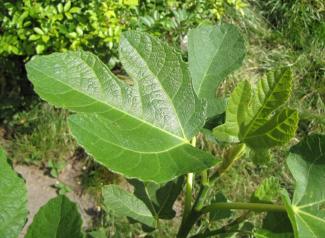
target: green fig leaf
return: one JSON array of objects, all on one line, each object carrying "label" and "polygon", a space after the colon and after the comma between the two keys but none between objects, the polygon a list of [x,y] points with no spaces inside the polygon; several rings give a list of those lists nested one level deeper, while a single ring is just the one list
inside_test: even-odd
[{"label": "green fig leaf", "polygon": [[146,225],[150,227],[155,227],[156,223],[155,219],[150,211],[144,202],[143,202],[138,198],[134,195],[122,189],[116,185],[108,185],[102,188],[102,192],[104,201],[104,206],[109,209],[113,211],[115,215],[121,216],[125,216],[129,217]]},{"label": "green fig leaf", "polygon": [[244,40],[237,28],[235,26],[227,24],[222,24],[217,26],[209,25],[203,25],[194,29],[189,32],[188,52],[189,56],[189,67],[191,74],[194,88],[198,96],[207,100],[208,104],[207,116],[211,117],[224,112],[225,106],[225,98],[217,98],[216,94],[216,90],[226,77],[241,65],[245,55],[245,49]]},{"label": "green fig leaf", "polygon": [[83,238],[84,236],[81,230],[82,224],[82,220],[76,204],[72,202],[64,195],[61,195],[57,197],[52,199],[46,204],[40,208],[38,212],[33,219],[33,221],[28,230],[25,238],[54,238],[58,237],[63,238]]},{"label": "green fig leaf", "polygon": [[138,180],[129,180],[129,183],[134,186],[134,195],[143,201],[147,206],[153,214],[161,219],[172,219],[177,213],[173,210],[173,206],[178,196],[182,190],[184,179],[184,175],[174,180],[170,181],[165,184],[157,184],[150,182],[144,183]]},{"label": "green fig leaf", "polygon": [[288,193],[283,192],[283,199],[291,222],[294,230],[295,238],[301,238],[310,237],[319,238],[324,237],[325,231],[325,180],[325,135],[314,134],[307,137],[296,145],[292,147],[291,152],[288,157],[287,162],[289,168],[296,182],[295,189],[292,200],[289,197]]},{"label": "green fig leaf", "polygon": [[69,125],[79,144],[83,146],[89,154],[93,155],[95,160],[115,172],[131,178],[162,183],[189,172],[197,172],[213,166],[217,161],[212,155],[192,147],[189,142],[193,136],[197,134],[204,124],[205,118],[206,104],[204,100],[198,98],[193,90],[187,66],[181,58],[180,54],[166,44],[145,33],[133,31],[122,34],[120,48],[120,58],[124,68],[132,79],[131,83],[124,82],[112,74],[108,68],[97,57],[90,53],[81,51],[77,52],[57,53],[46,56],[37,56],[26,65],[27,72],[36,92],[49,103],[78,112],[69,118]]},{"label": "green fig leaf", "polygon": [[9,165],[4,151],[0,147],[0,237],[13,238],[17,238],[21,231],[27,219],[27,190],[23,179],[16,174],[10,165]]},{"label": "green fig leaf", "polygon": [[293,236],[293,230],[287,213],[272,212],[268,212],[264,219],[263,220],[262,229],[267,230],[273,233],[275,233],[282,234],[280,233],[287,234],[291,234],[292,238]]},{"label": "green fig leaf", "polygon": [[241,142],[246,144],[252,149],[256,156],[256,161],[261,160],[266,160],[269,158],[268,151],[270,148],[286,144],[295,134],[298,124],[298,114],[296,110],[290,109],[283,106],[287,100],[291,92],[291,86],[292,82],[291,71],[287,68],[282,68],[269,73],[259,81],[256,90],[252,90],[249,84],[245,81],[238,84],[230,97],[226,113],[226,120],[225,124],[216,127],[213,131],[218,140],[228,142]]},{"label": "green fig leaf", "polygon": [[285,145],[295,134],[298,124],[298,115],[297,111],[292,109],[285,108],[277,112],[271,118],[258,128],[252,133],[243,138],[242,141],[252,148],[265,149],[271,148],[275,146]]}]

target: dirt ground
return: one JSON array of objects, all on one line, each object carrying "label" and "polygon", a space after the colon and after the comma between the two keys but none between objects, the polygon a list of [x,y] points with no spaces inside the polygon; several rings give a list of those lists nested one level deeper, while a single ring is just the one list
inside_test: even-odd
[{"label": "dirt ground", "polygon": [[83,220],[83,224],[84,228],[91,227],[92,216],[96,213],[97,207],[96,203],[91,195],[82,193],[80,185],[79,176],[82,171],[81,165],[77,160],[73,160],[68,163],[62,172],[57,179],[49,176],[42,170],[35,166],[15,165],[15,170],[25,179],[28,192],[28,207],[29,213],[27,222],[19,237],[19,238],[23,238],[27,231],[28,227],[31,223],[35,214],[36,214],[40,207],[46,204],[48,200],[57,196],[56,188],[53,186],[59,181],[65,184],[71,188],[73,191],[66,194],[70,199],[78,204]]}]

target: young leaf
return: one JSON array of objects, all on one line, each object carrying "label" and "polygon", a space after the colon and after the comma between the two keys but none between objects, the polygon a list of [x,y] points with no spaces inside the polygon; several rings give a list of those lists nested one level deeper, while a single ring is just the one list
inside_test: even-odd
[{"label": "young leaf", "polygon": [[280,189],[280,185],[278,179],[274,178],[276,177],[271,177],[266,179],[265,179],[254,192],[252,195],[252,199],[251,197],[252,202],[272,203],[277,197],[279,193]]},{"label": "young leaf", "polygon": [[278,109],[287,101],[291,91],[292,78],[290,70],[286,68],[281,69],[268,73],[266,77],[259,81],[256,91],[252,96],[249,84],[245,82],[240,83],[233,92],[229,100],[229,104],[227,108],[226,117],[226,123],[214,129],[214,134],[218,140],[229,142],[240,142],[244,143],[254,150],[255,157],[263,158],[268,158],[268,149],[276,146],[283,145],[289,141],[294,135],[298,124],[298,111],[287,108]]},{"label": "young leaf", "polygon": [[200,129],[203,125],[205,120],[205,104],[203,100],[199,100],[192,89],[190,78],[186,64],[182,61],[181,57],[174,49],[145,33],[135,32],[128,32],[123,34],[120,45],[120,57],[124,67],[133,80],[131,86],[116,77],[110,71],[97,57],[87,52],[77,52],[57,53],[47,56],[37,56],[26,65],[29,79],[33,82],[35,91],[43,98],[54,105],[79,112],[69,118],[69,123],[72,133],[80,144],[100,163],[112,170],[131,178],[137,178],[144,181],[165,182],[185,173],[199,171],[210,167],[217,162],[212,156],[191,146],[189,141]]},{"label": "young leaf", "polygon": [[229,99],[227,104],[226,115],[226,119],[224,124],[213,129],[213,133],[218,139],[222,141],[231,143],[235,143],[239,142],[238,134],[239,135],[240,126],[245,120],[246,107],[249,103],[251,98],[251,88],[250,84],[246,81],[241,81],[237,86],[232,93]]},{"label": "young leaf", "polygon": [[242,141],[252,148],[265,149],[286,144],[295,134],[297,128],[298,120],[298,114],[296,110],[286,108],[279,111],[272,116],[269,120],[264,122],[260,127],[256,128],[255,131],[248,134],[242,138]]},{"label": "young leaf", "polygon": [[146,205],[142,201],[132,194],[123,190],[119,186],[115,185],[110,185],[103,187],[102,192],[104,200],[105,207],[110,209],[115,212],[116,215],[122,216],[126,216],[138,221],[150,227],[155,227],[155,219],[150,211]]},{"label": "young leaf", "polygon": [[247,113],[247,120],[246,117],[244,123],[241,127],[239,136],[242,141],[255,135],[260,135],[255,131],[264,126],[265,123],[269,122],[268,118],[272,112],[273,112],[286,102],[289,97],[291,90],[292,80],[291,71],[287,68],[281,68],[281,69],[270,72],[258,82],[257,88],[255,93],[252,98],[250,105],[246,105]]},{"label": "young leaf", "polygon": [[0,147],[0,237],[12,238],[16,238],[21,231],[26,221],[27,217],[27,190],[23,179],[16,174],[8,163],[4,152]]},{"label": "young leaf", "polygon": [[244,41],[236,27],[228,24],[222,24],[217,26],[209,25],[203,25],[190,31],[189,34],[189,44],[188,48],[189,60],[189,66],[195,91],[200,98],[205,98],[208,102],[208,107],[207,116],[211,117],[224,112],[225,104],[224,98],[216,98],[216,90],[221,83],[226,77],[229,74],[240,66],[243,60],[245,53]]},{"label": "young leaf", "polygon": [[287,162],[289,169],[296,181],[295,191],[291,202],[287,193],[284,193],[283,198],[294,232],[296,238],[315,237],[319,238],[324,237],[325,231],[325,213],[324,209],[325,201],[325,135],[319,135],[315,134],[305,138],[291,149]]},{"label": "young leaf", "polygon": [[83,234],[81,230],[82,222],[78,209],[75,203],[71,202],[68,198],[63,195],[57,197],[52,199],[46,204],[41,208],[35,216],[32,223],[29,228],[25,237],[26,238],[54,238],[58,237],[63,238],[84,238]]}]

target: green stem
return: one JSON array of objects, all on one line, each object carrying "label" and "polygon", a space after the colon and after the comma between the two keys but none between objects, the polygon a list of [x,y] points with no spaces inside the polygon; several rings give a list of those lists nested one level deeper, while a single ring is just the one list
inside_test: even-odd
[{"label": "green stem", "polygon": [[193,207],[195,211],[200,211],[200,210],[204,205],[205,200],[209,191],[210,186],[206,185],[205,186],[201,186],[201,187],[196,200],[193,206]]},{"label": "green stem", "polygon": [[201,214],[192,209],[187,218],[182,220],[182,222],[179,230],[177,236],[177,238],[186,238],[191,229],[194,225]]},{"label": "green stem", "polygon": [[[181,227],[185,223],[187,218],[189,215],[191,211],[192,201],[192,195],[193,179],[194,175],[193,173],[189,173],[188,175],[187,173],[186,180],[185,197],[184,206],[184,210],[181,223]],[[196,137],[193,137],[191,143],[191,144],[194,148],[196,145]]]},{"label": "green stem", "polygon": [[[227,153],[221,165],[215,173],[209,179],[207,176],[207,171],[202,173],[202,184],[199,192],[193,206],[191,210],[187,207],[188,205],[188,194],[188,190],[186,189],[184,214],[182,220],[177,237],[178,238],[185,238],[188,234],[202,213],[200,211],[203,206],[208,193],[211,186],[233,163],[233,162],[241,157],[245,150],[245,144],[237,144],[230,148]],[[195,147],[196,141],[193,137],[192,144]]]},{"label": "green stem", "polygon": [[216,171],[210,178],[211,179],[207,178],[207,180],[210,182],[206,183],[201,182],[203,186],[201,188],[195,204],[194,205],[194,210],[199,211],[203,206],[210,188],[216,180],[228,170],[234,162],[242,156],[245,150],[245,145],[243,144],[238,144],[233,146],[227,151],[227,152],[220,166]]},{"label": "green stem", "polygon": [[243,203],[239,202],[233,203],[229,203],[223,202],[225,203],[214,203],[205,207],[202,208],[200,212],[203,214],[216,210],[221,209],[229,209],[227,210],[236,209],[245,210],[258,211],[262,212],[263,211],[282,212],[286,212],[285,206],[272,204],[256,203]]},{"label": "green stem", "polygon": [[192,195],[193,177],[193,173],[189,173],[186,178],[186,186],[184,208],[183,219],[186,219],[191,209],[192,203]]},{"label": "green stem", "polygon": [[209,185],[208,171],[206,170],[205,170],[201,172],[201,184],[204,185]]}]

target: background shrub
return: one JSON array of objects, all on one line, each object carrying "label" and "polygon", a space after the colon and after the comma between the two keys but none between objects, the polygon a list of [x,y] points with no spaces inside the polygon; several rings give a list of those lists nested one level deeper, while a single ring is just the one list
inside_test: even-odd
[{"label": "background shrub", "polygon": [[162,1],[112,0],[103,1],[99,0],[62,0],[27,0],[11,1],[5,0],[0,3],[0,23],[1,27],[0,38],[0,55],[4,56],[11,55],[18,55],[29,56],[58,51],[75,50],[80,48],[94,52],[107,62],[110,55],[116,55],[116,45],[119,41],[120,32],[126,28],[138,28],[158,34],[167,34],[176,40],[190,28],[205,20],[214,21],[220,19],[229,7],[241,9],[245,6],[241,1],[229,0],[187,1],[178,1],[174,0]]}]

